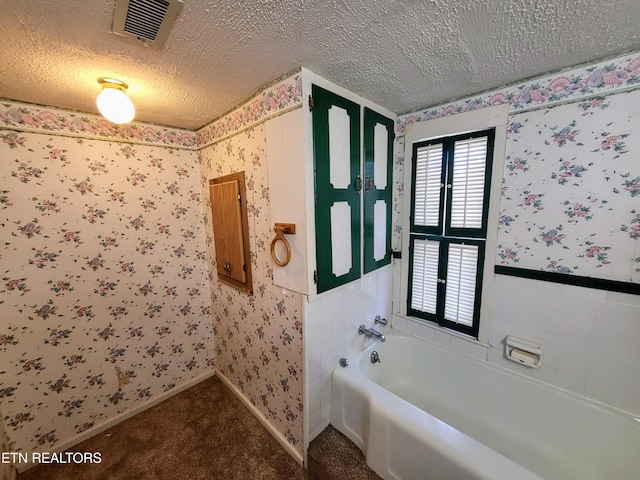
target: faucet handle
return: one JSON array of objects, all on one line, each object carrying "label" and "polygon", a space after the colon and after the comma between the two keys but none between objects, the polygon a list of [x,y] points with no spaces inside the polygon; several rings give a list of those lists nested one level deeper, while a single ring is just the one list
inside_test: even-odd
[{"label": "faucet handle", "polygon": [[388,323],[389,322],[385,319],[380,317],[380,315],[377,315],[374,319],[374,323],[377,324],[382,324],[380,325],[386,326]]}]

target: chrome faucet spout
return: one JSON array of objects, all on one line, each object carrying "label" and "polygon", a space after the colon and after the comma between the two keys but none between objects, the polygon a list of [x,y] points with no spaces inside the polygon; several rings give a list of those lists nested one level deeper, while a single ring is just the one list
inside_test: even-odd
[{"label": "chrome faucet spout", "polygon": [[366,328],[364,324],[363,324],[359,326],[358,331],[360,335],[364,334],[367,338],[369,338],[373,336],[381,342],[384,342],[386,339],[383,334],[380,333],[380,332],[373,328]]},{"label": "chrome faucet spout", "polygon": [[386,340],[385,336],[383,334],[376,330],[372,328],[371,327],[372,335],[374,336],[381,342],[385,342]]}]

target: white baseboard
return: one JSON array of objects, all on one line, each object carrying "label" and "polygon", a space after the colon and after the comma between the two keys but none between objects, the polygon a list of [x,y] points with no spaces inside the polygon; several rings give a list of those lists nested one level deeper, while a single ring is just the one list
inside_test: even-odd
[{"label": "white baseboard", "polygon": [[303,457],[301,453],[296,450],[294,446],[289,443],[282,433],[277,430],[257,407],[251,403],[233,383],[217,370],[215,375],[219,377],[225,384],[236,396],[253,414],[283,447],[296,461],[301,466],[303,466]]},{"label": "white baseboard", "polygon": [[[51,449],[42,449],[34,450],[34,452],[63,452],[80,443],[85,440],[97,435],[110,428],[124,421],[193,386],[215,375],[214,369],[199,376],[155,397],[150,400],[116,416],[97,426],[85,431],[71,439],[57,445]],[[20,473],[36,465],[32,463],[20,463],[15,466],[19,474]],[[28,456],[31,457],[31,451]]]}]

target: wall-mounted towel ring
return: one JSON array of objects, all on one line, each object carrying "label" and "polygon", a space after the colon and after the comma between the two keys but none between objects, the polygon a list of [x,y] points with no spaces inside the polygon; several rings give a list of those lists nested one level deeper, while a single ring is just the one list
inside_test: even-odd
[{"label": "wall-mounted towel ring", "polygon": [[[271,243],[271,254],[274,261],[278,266],[286,266],[289,262],[291,258],[291,248],[289,244],[284,235],[285,234],[295,234],[295,224],[287,223],[275,223],[274,230],[276,234]],[[275,250],[275,246],[278,241],[282,242],[286,250],[286,258],[283,260],[278,259]]]}]

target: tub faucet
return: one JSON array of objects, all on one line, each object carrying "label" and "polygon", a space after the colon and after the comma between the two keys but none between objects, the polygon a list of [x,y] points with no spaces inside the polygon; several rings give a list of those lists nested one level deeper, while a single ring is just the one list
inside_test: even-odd
[{"label": "tub faucet", "polygon": [[375,329],[374,328],[370,328],[372,335],[377,338],[380,342],[385,342],[386,339],[384,335]]},{"label": "tub faucet", "polygon": [[364,324],[363,324],[359,326],[358,332],[360,335],[364,334],[367,338],[374,337],[380,341],[380,342],[384,342],[386,340],[383,334],[380,333],[380,332],[373,328],[366,328]]},{"label": "tub faucet", "polygon": [[388,324],[388,320],[385,319],[380,317],[380,315],[377,315],[374,319],[374,323],[377,324],[382,324],[380,325],[385,326]]}]

